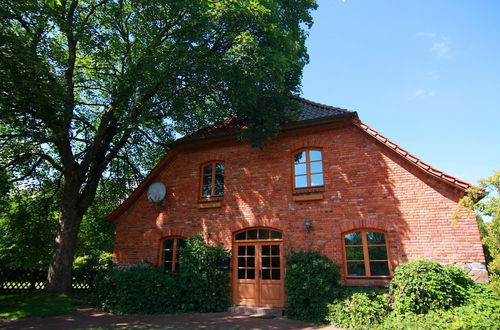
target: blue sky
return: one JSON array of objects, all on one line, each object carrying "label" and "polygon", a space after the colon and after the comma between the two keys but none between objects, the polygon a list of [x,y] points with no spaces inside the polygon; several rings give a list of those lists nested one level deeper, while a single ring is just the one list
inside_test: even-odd
[{"label": "blue sky", "polygon": [[307,41],[310,63],[303,69],[302,96],[313,101],[357,111],[361,120],[432,166],[473,184],[500,169],[500,0],[475,1],[471,0],[319,0],[319,9],[313,12],[314,22]]}]

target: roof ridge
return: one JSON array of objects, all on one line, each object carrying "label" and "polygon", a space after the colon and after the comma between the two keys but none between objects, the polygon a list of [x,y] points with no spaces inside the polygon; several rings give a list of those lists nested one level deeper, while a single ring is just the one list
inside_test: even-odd
[{"label": "roof ridge", "polygon": [[296,100],[300,102],[307,103],[314,106],[325,109],[330,110],[334,110],[349,113],[355,113],[356,111],[351,110],[343,108],[337,107],[332,106],[316,102],[294,95],[289,95],[290,98]]},{"label": "roof ridge", "polygon": [[426,172],[447,182],[459,187],[459,188],[464,190],[472,187],[472,185],[453,176],[449,175],[444,172],[433,167],[424,162],[419,158],[415,156],[375,130],[358,119],[353,117],[352,121],[355,125],[374,138],[389,148],[393,150],[405,159],[409,161]]}]

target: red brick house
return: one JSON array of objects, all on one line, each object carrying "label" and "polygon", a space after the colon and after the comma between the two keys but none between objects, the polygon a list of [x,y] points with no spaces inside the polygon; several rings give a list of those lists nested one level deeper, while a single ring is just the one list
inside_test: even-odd
[{"label": "red brick house", "polygon": [[[222,244],[233,252],[231,263],[232,303],[240,305],[269,306],[283,306],[285,299],[284,287],[285,257],[292,250],[318,250],[341,266],[345,285],[379,285],[388,283],[397,264],[417,258],[426,258],[449,264],[454,263],[466,268],[473,277],[485,275],[484,257],[474,213],[464,211],[458,221],[452,219],[459,200],[470,185],[431,167],[360,121],[357,113],[296,98],[303,109],[298,121],[285,126],[280,134],[266,147],[259,149],[239,142],[236,137],[244,125],[234,118],[175,141],[170,150],[131,195],[107,218],[117,226],[113,261],[122,264],[151,263],[173,272],[178,266],[177,253],[187,237],[200,232],[210,242]],[[166,189],[166,196],[155,203],[148,200],[148,189],[153,183]]]}]

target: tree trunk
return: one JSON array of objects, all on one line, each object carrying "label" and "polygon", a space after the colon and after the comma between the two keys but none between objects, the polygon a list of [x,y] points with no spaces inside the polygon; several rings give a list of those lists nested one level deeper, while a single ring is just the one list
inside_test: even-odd
[{"label": "tree trunk", "polygon": [[72,273],[72,267],[77,237],[81,221],[83,217],[83,213],[79,209],[79,198],[78,194],[79,188],[78,184],[65,182],[62,200],[54,249],[49,267],[47,279],[47,290],[53,292],[61,293],[71,291]]}]

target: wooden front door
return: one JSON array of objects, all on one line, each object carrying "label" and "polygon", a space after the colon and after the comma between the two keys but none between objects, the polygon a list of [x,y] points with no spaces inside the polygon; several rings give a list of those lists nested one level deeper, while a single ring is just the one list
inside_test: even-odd
[{"label": "wooden front door", "polygon": [[283,245],[281,233],[270,229],[253,229],[248,231],[237,234],[235,240],[233,254],[234,258],[233,285],[233,303],[240,305],[255,306],[278,307],[284,306],[284,268]]}]

